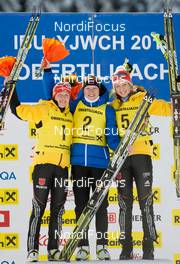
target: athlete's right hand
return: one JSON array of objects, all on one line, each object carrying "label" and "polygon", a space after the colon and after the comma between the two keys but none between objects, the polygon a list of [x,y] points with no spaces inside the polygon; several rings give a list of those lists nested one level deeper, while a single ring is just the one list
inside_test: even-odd
[{"label": "athlete's right hand", "polygon": [[48,69],[52,67],[51,66],[49,62],[43,57],[41,63],[41,67],[44,71],[44,69]]}]

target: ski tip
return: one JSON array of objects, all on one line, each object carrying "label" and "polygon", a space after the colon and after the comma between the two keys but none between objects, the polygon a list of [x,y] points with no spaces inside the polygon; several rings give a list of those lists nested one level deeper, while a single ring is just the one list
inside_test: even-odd
[{"label": "ski tip", "polygon": [[164,15],[165,17],[170,15],[171,17],[172,12],[173,0],[165,0],[164,5]]},{"label": "ski tip", "polygon": [[39,6],[37,8],[37,17],[40,17],[41,15],[42,9],[42,5],[40,3]]},{"label": "ski tip", "polygon": [[33,6],[32,13],[32,14],[33,19],[36,15],[36,8],[37,7]]},{"label": "ski tip", "polygon": [[33,18],[39,18],[41,14],[41,5],[37,5],[39,6],[33,6],[32,15]]}]

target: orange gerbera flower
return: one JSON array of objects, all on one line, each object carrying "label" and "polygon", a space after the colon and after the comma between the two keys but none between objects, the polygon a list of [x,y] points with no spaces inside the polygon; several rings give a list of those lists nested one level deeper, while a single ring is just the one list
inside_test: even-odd
[{"label": "orange gerbera flower", "polygon": [[0,59],[0,76],[4,77],[5,78],[9,76],[16,61],[16,58],[11,56],[6,56],[1,58]]},{"label": "orange gerbera flower", "polygon": [[42,45],[44,56],[45,59],[50,62],[56,62],[63,59],[69,55],[69,51],[65,48],[64,44],[58,40],[51,38],[44,38],[42,42]]}]

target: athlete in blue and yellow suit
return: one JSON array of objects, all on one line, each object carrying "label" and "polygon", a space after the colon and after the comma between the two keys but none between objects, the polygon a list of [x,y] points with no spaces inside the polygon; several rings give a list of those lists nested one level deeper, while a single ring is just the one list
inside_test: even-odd
[{"label": "athlete in blue and yellow suit", "polygon": [[[97,182],[101,177],[109,162],[109,151],[108,146],[113,150],[115,150],[119,143],[119,137],[117,134],[115,111],[111,106],[106,104],[109,99],[109,94],[105,87],[97,82],[95,77],[89,76],[84,84],[83,88],[78,95],[78,99],[71,103],[71,110],[74,114],[73,137],[73,142],[71,150],[71,160],[73,180],[74,180],[73,188],[75,199],[75,207],[76,221],[79,218],[90,197],[90,189],[94,190]],[[108,200],[106,196],[96,215],[97,248],[97,258],[103,260],[110,259],[110,257],[106,247],[107,243],[107,239],[108,221],[107,214]],[[88,231],[85,233],[84,238],[80,241],[78,251],[76,257],[77,260],[85,260],[89,258],[89,250]],[[44,79],[46,86],[46,93],[49,88],[53,86],[53,80],[51,70],[45,70]],[[82,182],[84,183],[80,186],[78,185]]]},{"label": "athlete in blue and yellow suit", "polygon": [[[154,259],[154,250],[153,243],[157,238],[153,216],[153,204],[152,183],[153,179],[152,170],[152,162],[151,158],[152,152],[152,140],[147,128],[138,138],[131,147],[129,155],[124,164],[120,172],[121,180],[123,180],[123,184],[119,184],[118,189],[118,196],[120,211],[119,220],[121,233],[120,240],[122,247],[122,251],[119,259],[131,259],[133,250],[132,233],[132,217],[133,195],[133,180],[135,181],[137,189],[139,203],[142,215],[142,221],[144,234],[143,243],[143,259]],[[116,99],[112,103],[113,108],[115,109],[117,122],[119,133],[122,137],[124,134],[143,99],[145,92],[138,90],[135,91],[132,82],[130,74],[122,67],[118,67],[112,78],[113,82],[113,87],[115,91]],[[149,110],[149,115],[170,116],[171,114],[171,104],[161,100],[154,100]]]}]

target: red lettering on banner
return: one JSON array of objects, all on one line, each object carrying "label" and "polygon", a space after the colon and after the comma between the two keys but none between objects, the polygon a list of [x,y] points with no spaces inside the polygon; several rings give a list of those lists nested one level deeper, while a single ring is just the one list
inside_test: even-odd
[{"label": "red lettering on banner", "polygon": [[113,212],[109,213],[108,214],[108,223],[116,223],[116,213],[111,213]]},{"label": "red lettering on banner", "polygon": [[[46,235],[40,235],[39,238],[39,246],[43,247],[47,247],[48,243],[48,236]],[[59,240],[59,246],[64,246],[66,244],[67,240],[68,239],[62,239],[64,238],[60,239]]]},{"label": "red lettering on banner", "polygon": [[60,239],[59,244],[59,245],[64,246],[65,246],[66,242],[67,244],[67,239]]},{"label": "red lettering on banner", "polygon": [[134,255],[133,253],[133,258],[134,260],[138,260],[142,259],[142,257],[139,253],[135,253]]},{"label": "red lettering on banner", "polygon": [[48,237],[45,235],[42,236],[41,234],[39,237],[39,244],[40,246],[44,246],[47,247],[48,241]]}]

